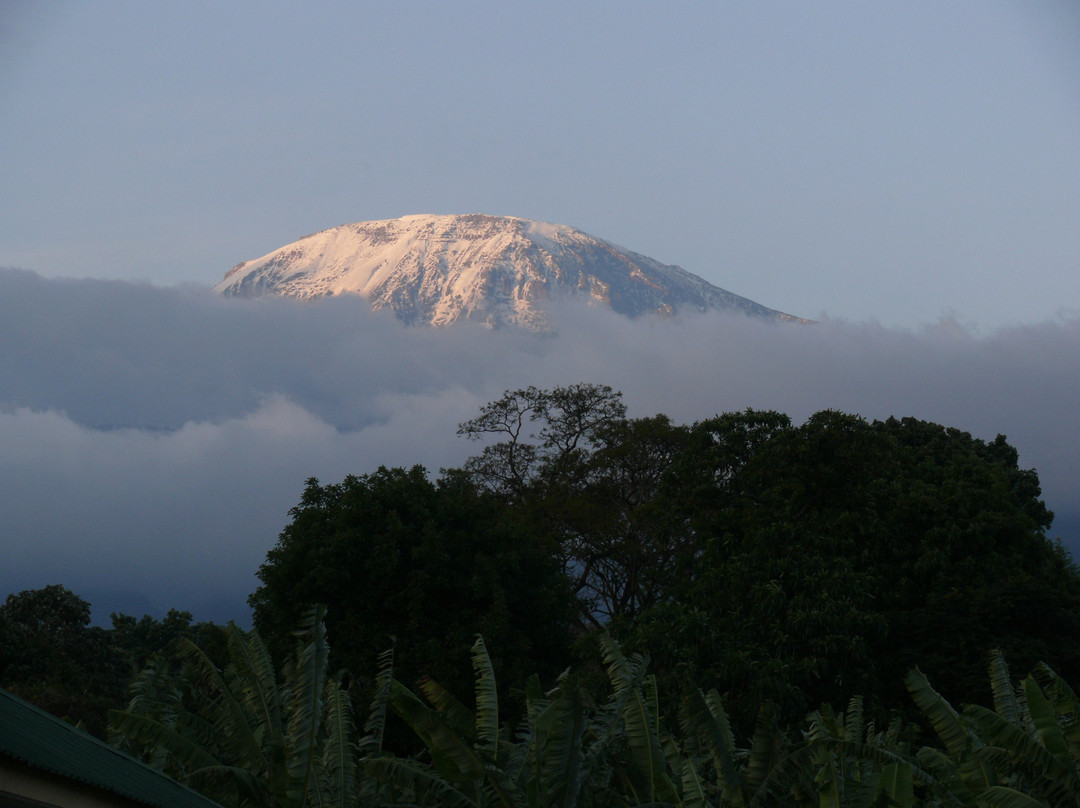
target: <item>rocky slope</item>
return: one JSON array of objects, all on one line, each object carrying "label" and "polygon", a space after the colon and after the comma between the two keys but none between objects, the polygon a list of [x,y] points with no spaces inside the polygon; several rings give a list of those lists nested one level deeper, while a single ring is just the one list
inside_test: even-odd
[{"label": "rocky slope", "polygon": [[285,295],[305,299],[338,294],[360,294],[376,309],[390,308],[401,320],[411,324],[447,325],[465,319],[496,326],[510,324],[541,330],[546,327],[545,302],[578,297],[631,317],[717,309],[776,319],[796,319],[719,288],[678,267],[665,265],[569,227],[516,218],[481,215],[416,215],[398,219],[347,224],[312,234],[259,258],[236,265],[214,289],[221,294],[233,296]]}]

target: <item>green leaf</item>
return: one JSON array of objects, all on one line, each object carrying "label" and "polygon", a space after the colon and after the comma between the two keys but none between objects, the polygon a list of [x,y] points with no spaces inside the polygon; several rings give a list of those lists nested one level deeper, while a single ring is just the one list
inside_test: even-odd
[{"label": "green leaf", "polygon": [[[968,705],[964,710],[980,734],[991,746],[1005,751],[1010,761],[1022,762],[1026,770],[1040,772],[1043,776],[1055,781],[1061,781],[1075,774],[1070,765],[1065,765],[1044,746],[1038,737],[1034,737],[1018,727],[1010,723],[997,713],[977,705]],[[1016,767],[1016,763],[1009,763],[1004,769],[1004,774],[1011,774]]]},{"label": "green leaf", "polygon": [[380,653],[378,671],[375,682],[375,691],[364,728],[365,735],[358,746],[362,757],[372,757],[381,753],[386,719],[390,701],[390,694],[393,676],[394,647]]},{"label": "green leaf", "polygon": [[640,688],[635,688],[626,702],[623,714],[631,756],[627,770],[629,780],[637,786],[639,802],[678,802],[677,791],[666,770],[666,762],[657,732],[657,719],[650,711]]},{"label": "green leaf", "polygon": [[853,745],[858,745],[863,742],[865,729],[863,713],[863,696],[856,695],[850,699],[845,719],[844,732],[844,740]]},{"label": "green leaf", "polygon": [[833,757],[830,753],[826,758],[824,763],[814,780],[818,787],[819,808],[840,808],[841,804],[842,785],[836,771]]},{"label": "green leaf", "polygon": [[476,716],[452,694],[433,679],[425,677],[419,681],[420,690],[431,705],[442,714],[449,725],[462,737],[471,740],[475,739],[476,727]]},{"label": "green leaf", "polygon": [[333,679],[326,683],[324,700],[326,705],[326,738],[322,759],[322,767],[328,788],[328,799],[339,808],[352,808],[356,801],[357,748],[353,740],[355,732],[351,700],[348,693]]},{"label": "green leaf", "polygon": [[885,795],[889,799],[889,804],[898,808],[912,808],[915,802],[913,768],[910,763],[897,762],[882,766],[877,786],[877,793]]},{"label": "green leaf", "polygon": [[227,646],[232,663],[236,669],[239,680],[242,684],[245,704],[254,717],[255,725],[265,727],[268,734],[278,743],[283,742],[279,691],[276,673],[271,659],[258,633],[252,632],[245,635],[235,624],[230,623],[225,629]]},{"label": "green leaf", "polygon": [[288,752],[287,769],[290,781],[289,795],[296,806],[304,806],[310,798],[318,796],[316,784],[317,749],[322,723],[327,661],[329,650],[326,642],[324,621],[325,606],[317,606],[307,612],[299,635],[309,641],[298,650],[295,663],[289,669],[286,683],[291,693],[288,708]]},{"label": "green leaf", "polygon": [[196,790],[209,794],[218,791],[224,794],[237,794],[242,804],[267,808],[276,808],[279,804],[265,782],[246,769],[236,766],[217,765],[204,767],[190,772],[186,779],[186,783]]},{"label": "green leaf", "polygon": [[1047,665],[1041,664],[1035,667],[1034,674],[1052,705],[1074,761],[1080,764],[1080,701],[1070,686]]},{"label": "green leaf", "polygon": [[981,793],[979,797],[981,803],[996,808],[1050,808],[1047,804],[1028,795],[1010,788],[1002,786],[994,786]]},{"label": "green leaf", "polygon": [[230,746],[238,760],[233,762],[243,761],[246,768],[251,771],[270,771],[270,761],[266,758],[263,747],[249,722],[249,716],[233,689],[229,687],[222,675],[203,650],[184,637],[178,644],[178,650],[182,658],[190,664],[197,677],[211,690],[217,693],[220,699],[214,712],[214,722],[222,740]]},{"label": "green leaf", "polygon": [[756,794],[783,754],[783,738],[777,725],[775,710],[771,703],[767,703],[759,709],[744,778],[744,784],[747,796]]},{"label": "green leaf", "polygon": [[685,689],[683,715],[684,733],[700,735],[711,755],[724,800],[730,805],[741,806],[744,801],[741,778],[734,761],[733,741],[728,718],[720,697],[715,690],[711,690],[707,697],[688,680]]},{"label": "green leaf", "polygon": [[392,757],[381,757],[368,760],[364,763],[364,767],[369,776],[383,782],[391,783],[396,787],[412,794],[411,804],[419,806],[429,805],[441,808],[478,808],[477,802],[440,776],[436,771],[417,761]]},{"label": "green leaf", "polygon": [[683,761],[682,770],[682,802],[683,808],[709,808],[706,785],[690,759]]},{"label": "green leaf", "polygon": [[1067,769],[1075,769],[1075,762],[1070,752],[1053,707],[1033,677],[1029,675],[1022,684],[1031,717],[1040,740],[1044,747]]},{"label": "green leaf", "polygon": [[950,704],[933,689],[924,675],[918,668],[913,668],[905,678],[905,683],[915,703],[927,718],[950,754],[955,758],[970,750],[975,744],[975,740],[964,724],[963,720]]},{"label": "green leaf", "polygon": [[499,747],[499,716],[498,699],[494,673],[491,661],[482,637],[477,635],[472,650],[473,665],[476,675],[476,735],[479,748],[491,763],[497,764]]},{"label": "green leaf", "polygon": [[222,765],[217,759],[200,745],[185,735],[149,716],[126,711],[109,710],[110,725],[119,733],[130,740],[153,747],[165,749],[189,770]]},{"label": "green leaf", "polygon": [[468,742],[453,729],[444,715],[424,705],[422,701],[404,686],[394,680],[391,688],[390,699],[393,709],[406,721],[427,747],[436,769],[447,781],[459,786],[468,785],[475,789],[484,774],[484,764]]},{"label": "green leaf", "polygon": [[1011,681],[1008,666],[1000,649],[994,649],[991,653],[989,668],[989,673],[995,711],[1005,720],[1019,728],[1022,724],[1022,718],[1023,712],[1016,692]]},{"label": "green leaf", "polygon": [[587,720],[587,703],[583,689],[576,677],[565,675],[561,678],[558,693],[536,717],[531,745],[532,768],[537,774],[533,787],[540,805],[556,808],[576,808],[583,785],[587,764],[583,749]]}]

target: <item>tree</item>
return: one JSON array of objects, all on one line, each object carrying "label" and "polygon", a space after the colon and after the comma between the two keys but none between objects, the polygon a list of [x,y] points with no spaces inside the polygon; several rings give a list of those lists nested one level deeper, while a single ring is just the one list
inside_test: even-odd
[{"label": "tree", "polygon": [[[479,416],[459,426],[458,434],[474,440],[494,435],[498,440],[484,448],[481,454],[468,460],[463,468],[474,481],[494,492],[519,501],[527,497],[531,489],[544,478],[573,477],[580,473],[580,463],[598,443],[600,434],[611,425],[625,420],[625,409],[620,393],[607,386],[581,383],[542,391],[534,387],[505,392],[501,398],[482,407]],[[537,422],[540,429],[536,432],[527,431]]]},{"label": "tree", "polygon": [[90,626],[90,604],[60,584],[11,594],[0,608],[0,686],[51,713],[81,725],[94,735],[103,736],[106,728],[106,710],[121,702],[130,673],[123,654],[114,646],[108,633],[102,629]]},{"label": "tree", "polygon": [[257,573],[262,583],[250,599],[256,627],[279,656],[305,602],[326,602],[331,608],[327,623],[335,667],[347,667],[364,687],[371,688],[378,653],[396,639],[397,672],[409,682],[426,673],[454,685],[468,684],[458,679],[467,668],[469,640],[478,629],[498,643],[500,652],[493,662],[505,680],[523,682],[533,671],[552,676],[567,663],[569,600],[553,549],[527,525],[514,518],[504,500],[477,487],[460,473],[448,472],[436,482],[429,481],[422,467],[409,470],[381,468],[371,475],[347,477],[342,483],[325,485],[309,480],[299,504],[290,512],[292,518]]},{"label": "tree", "polygon": [[1080,666],[1080,577],[1063,550],[1045,537],[1051,517],[1040,500],[1036,472],[1017,467],[1017,453],[1000,437],[989,444],[960,431],[913,419],[869,423],[858,417],[825,410],[797,428],[775,412],[728,415],[696,425],[687,453],[671,468],[662,504],[698,551],[667,599],[649,610],[626,635],[632,646],[653,648],[661,671],[688,661],[703,675],[742,694],[731,709],[743,726],[749,725],[761,699],[772,699],[789,722],[819,703],[839,703],[850,692],[865,693],[870,710],[905,709],[907,702],[895,672],[919,663],[957,690],[977,690],[986,649],[1001,645],[1029,665],[1043,655],[1070,674]]},{"label": "tree", "polygon": [[181,639],[189,639],[204,649],[215,662],[221,662],[227,656],[224,627],[208,622],[192,623],[192,613],[175,609],[169,610],[164,618],[160,620],[148,615],[138,618],[121,613],[111,613],[112,630],[108,633],[113,646],[125,656],[133,677],[154,657],[170,658]]},{"label": "tree", "polygon": [[681,452],[689,432],[663,415],[628,420],[620,393],[607,386],[580,384],[546,390],[531,387],[505,393],[501,399],[483,406],[480,416],[459,426],[458,433],[474,440],[493,435],[500,439],[466,462],[463,471],[477,484],[505,498],[524,522],[536,526],[557,545],[563,569],[576,599],[578,624],[584,630],[603,628],[614,620],[631,620],[644,609],[661,600],[684,547],[678,535],[667,531],[663,516],[651,507],[666,469]]}]

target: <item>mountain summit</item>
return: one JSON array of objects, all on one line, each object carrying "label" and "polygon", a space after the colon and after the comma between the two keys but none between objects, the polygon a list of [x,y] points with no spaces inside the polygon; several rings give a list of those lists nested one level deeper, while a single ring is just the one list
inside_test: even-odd
[{"label": "mountain summit", "polygon": [[509,217],[482,215],[415,215],[396,219],[348,224],[315,233],[254,260],[242,262],[229,271],[214,291],[227,296],[285,295],[303,299],[342,294],[360,294],[376,309],[390,308],[405,323],[443,326],[465,319],[493,325],[514,324],[537,330],[546,329],[545,301],[580,297],[631,317],[649,314],[672,315],[682,311],[723,310],[776,319],[796,319],[724,290],[676,266],[668,266],[566,226]]}]

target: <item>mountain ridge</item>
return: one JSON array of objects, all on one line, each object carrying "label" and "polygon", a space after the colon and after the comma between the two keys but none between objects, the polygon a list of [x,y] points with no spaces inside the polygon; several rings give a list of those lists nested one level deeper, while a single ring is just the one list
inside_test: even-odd
[{"label": "mountain ridge", "polygon": [[443,326],[466,319],[493,326],[516,325],[535,330],[547,330],[546,302],[559,298],[583,298],[632,318],[647,315],[671,316],[685,310],[721,310],[778,320],[802,321],[715,286],[678,266],[667,265],[568,226],[508,216],[419,214],[399,218],[346,224],[313,233],[258,258],[235,265],[213,289],[224,296],[284,295],[302,299],[354,293],[365,297],[373,309],[390,308],[404,323]]}]

